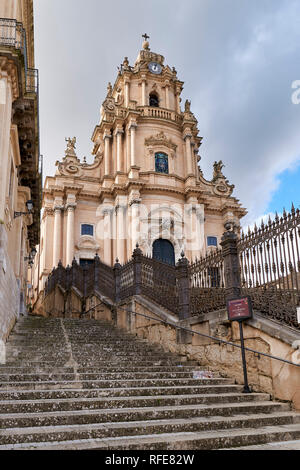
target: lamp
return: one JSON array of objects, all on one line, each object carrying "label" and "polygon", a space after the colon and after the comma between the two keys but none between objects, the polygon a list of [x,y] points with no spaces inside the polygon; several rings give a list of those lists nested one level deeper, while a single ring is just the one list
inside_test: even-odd
[{"label": "lamp", "polygon": [[26,261],[29,261],[29,264],[32,265],[33,263],[34,258],[37,252],[36,248],[32,248],[32,249],[28,257],[24,257],[25,262]]},{"label": "lamp", "polygon": [[16,218],[22,215],[26,215],[31,214],[33,213],[33,209],[34,205],[32,200],[28,200],[26,203],[27,212],[14,212],[14,218]]}]

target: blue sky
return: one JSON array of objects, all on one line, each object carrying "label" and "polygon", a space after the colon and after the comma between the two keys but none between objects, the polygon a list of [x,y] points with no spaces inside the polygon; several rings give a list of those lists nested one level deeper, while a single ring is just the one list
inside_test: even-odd
[{"label": "blue sky", "polygon": [[118,66],[127,55],[132,66],[142,45],[142,34],[146,32],[150,35],[150,49],[165,56],[165,63],[177,69],[179,79],[184,81],[182,104],[187,99],[191,100],[191,109],[196,116],[203,143],[200,149],[202,171],[207,179],[211,178],[214,161],[222,160],[225,166],[224,173],[230,182],[235,185],[234,195],[248,211],[242,225],[248,224],[270,212],[281,211],[284,205],[288,209],[292,200],[299,205],[300,121],[300,104],[293,103],[292,96],[296,90],[291,85],[300,78],[300,0],[162,0],[110,0],[39,0],[34,2],[35,24],[35,46],[36,66],[40,72],[40,110],[41,152],[44,156],[44,174],[54,175],[56,161],[64,156],[65,137],[77,136],[77,154],[91,162],[91,136],[94,128],[99,122],[100,107],[106,96],[107,83],[115,81]]},{"label": "blue sky", "polygon": [[278,212],[282,212],[284,207],[286,211],[290,211],[293,202],[295,209],[300,207],[300,160],[297,165],[292,169],[288,169],[278,175],[278,188],[273,194],[266,211],[271,213]]}]

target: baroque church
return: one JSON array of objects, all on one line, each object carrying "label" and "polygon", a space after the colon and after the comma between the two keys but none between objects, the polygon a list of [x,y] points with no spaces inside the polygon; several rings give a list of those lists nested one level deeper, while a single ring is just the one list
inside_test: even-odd
[{"label": "baroque church", "polygon": [[176,263],[182,251],[191,262],[219,246],[226,222],[232,222],[239,228],[239,221],[247,212],[232,194],[234,185],[229,184],[222,171],[222,161],[215,162],[212,181],[205,180],[199,165],[199,150],[202,139],[199,134],[196,118],[191,110],[191,102],[187,100],[181,109],[181,97],[183,82],[179,79],[175,68],[166,65],[163,55],[151,51],[147,35],[143,35],[144,41],[134,65],[130,65],[127,56],[123,61],[114,84],[108,83],[107,93],[100,110],[100,120],[92,134],[94,163],[88,164],[84,158],[82,162],[76,153],[76,138],[68,138],[64,157],[56,163],[57,168],[55,176],[47,176],[44,187],[42,205],[41,240],[34,272],[35,291],[41,291],[50,272],[61,261],[64,266],[71,265],[74,257],[81,265],[92,262],[96,252],[104,263],[112,266],[117,259],[120,263],[128,262],[137,243],[144,254],[172,264]]}]

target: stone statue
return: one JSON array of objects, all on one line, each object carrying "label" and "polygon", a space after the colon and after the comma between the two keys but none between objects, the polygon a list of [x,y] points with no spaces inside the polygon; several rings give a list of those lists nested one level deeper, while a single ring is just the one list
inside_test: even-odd
[{"label": "stone statue", "polygon": [[214,180],[219,177],[224,177],[224,175],[222,173],[222,169],[224,166],[223,162],[221,160],[218,162],[215,161],[213,167],[214,170],[213,175],[213,180]]},{"label": "stone statue", "polygon": [[185,102],[185,111],[186,113],[190,113],[191,112],[190,108],[191,104],[191,101],[187,100]]},{"label": "stone statue", "polygon": [[107,88],[107,97],[112,97],[112,86],[110,82],[109,81]]},{"label": "stone statue", "polygon": [[65,138],[65,140],[67,143],[67,147],[66,151],[74,151],[76,147],[75,148],[76,141],[76,137],[71,138],[73,139],[69,138]]}]

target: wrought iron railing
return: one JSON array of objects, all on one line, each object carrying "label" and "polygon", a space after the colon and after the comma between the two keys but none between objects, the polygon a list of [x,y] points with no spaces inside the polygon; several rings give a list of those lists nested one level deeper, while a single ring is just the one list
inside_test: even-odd
[{"label": "wrought iron railing", "polygon": [[11,47],[15,49],[20,50],[24,57],[25,79],[25,89],[26,93],[33,93],[38,94],[38,89],[39,85],[38,78],[38,70],[28,67],[27,55],[26,32],[24,28],[22,23],[14,19],[0,18],[0,46]]},{"label": "wrought iron railing", "polygon": [[250,295],[254,308],[268,318],[298,329],[297,309],[300,305],[300,260],[299,256],[300,218],[300,211],[293,208],[290,214],[284,213],[280,219],[277,215],[274,221],[248,232],[239,239],[233,231],[224,232],[221,244],[222,250],[215,251],[189,265],[188,261],[183,254],[177,265],[173,266],[143,255],[138,247],[134,250],[132,259],[122,266],[117,262],[113,268],[101,262],[97,255],[93,265],[82,269],[74,260],[71,268],[64,268],[60,265],[50,274],[45,291],[46,295],[59,283],[68,290],[72,284],[86,296],[97,290],[117,303],[135,295],[142,294],[178,315],[181,319],[226,308],[226,299],[239,295]]},{"label": "wrought iron railing", "polygon": [[241,282],[241,292],[246,295],[250,295],[255,308],[271,318],[295,327],[299,327],[296,316],[296,310],[300,305],[300,211],[293,206],[289,214],[284,210],[281,218],[276,214],[274,221],[269,218],[267,225],[262,222],[259,228],[255,225],[254,229],[246,234],[242,234],[237,246],[240,266]]},{"label": "wrought iron railing", "polygon": [[217,310],[226,306],[226,297],[224,273],[224,262],[222,250],[216,249],[205,257],[201,257],[189,266],[190,296],[190,315],[197,315],[211,311]]}]

